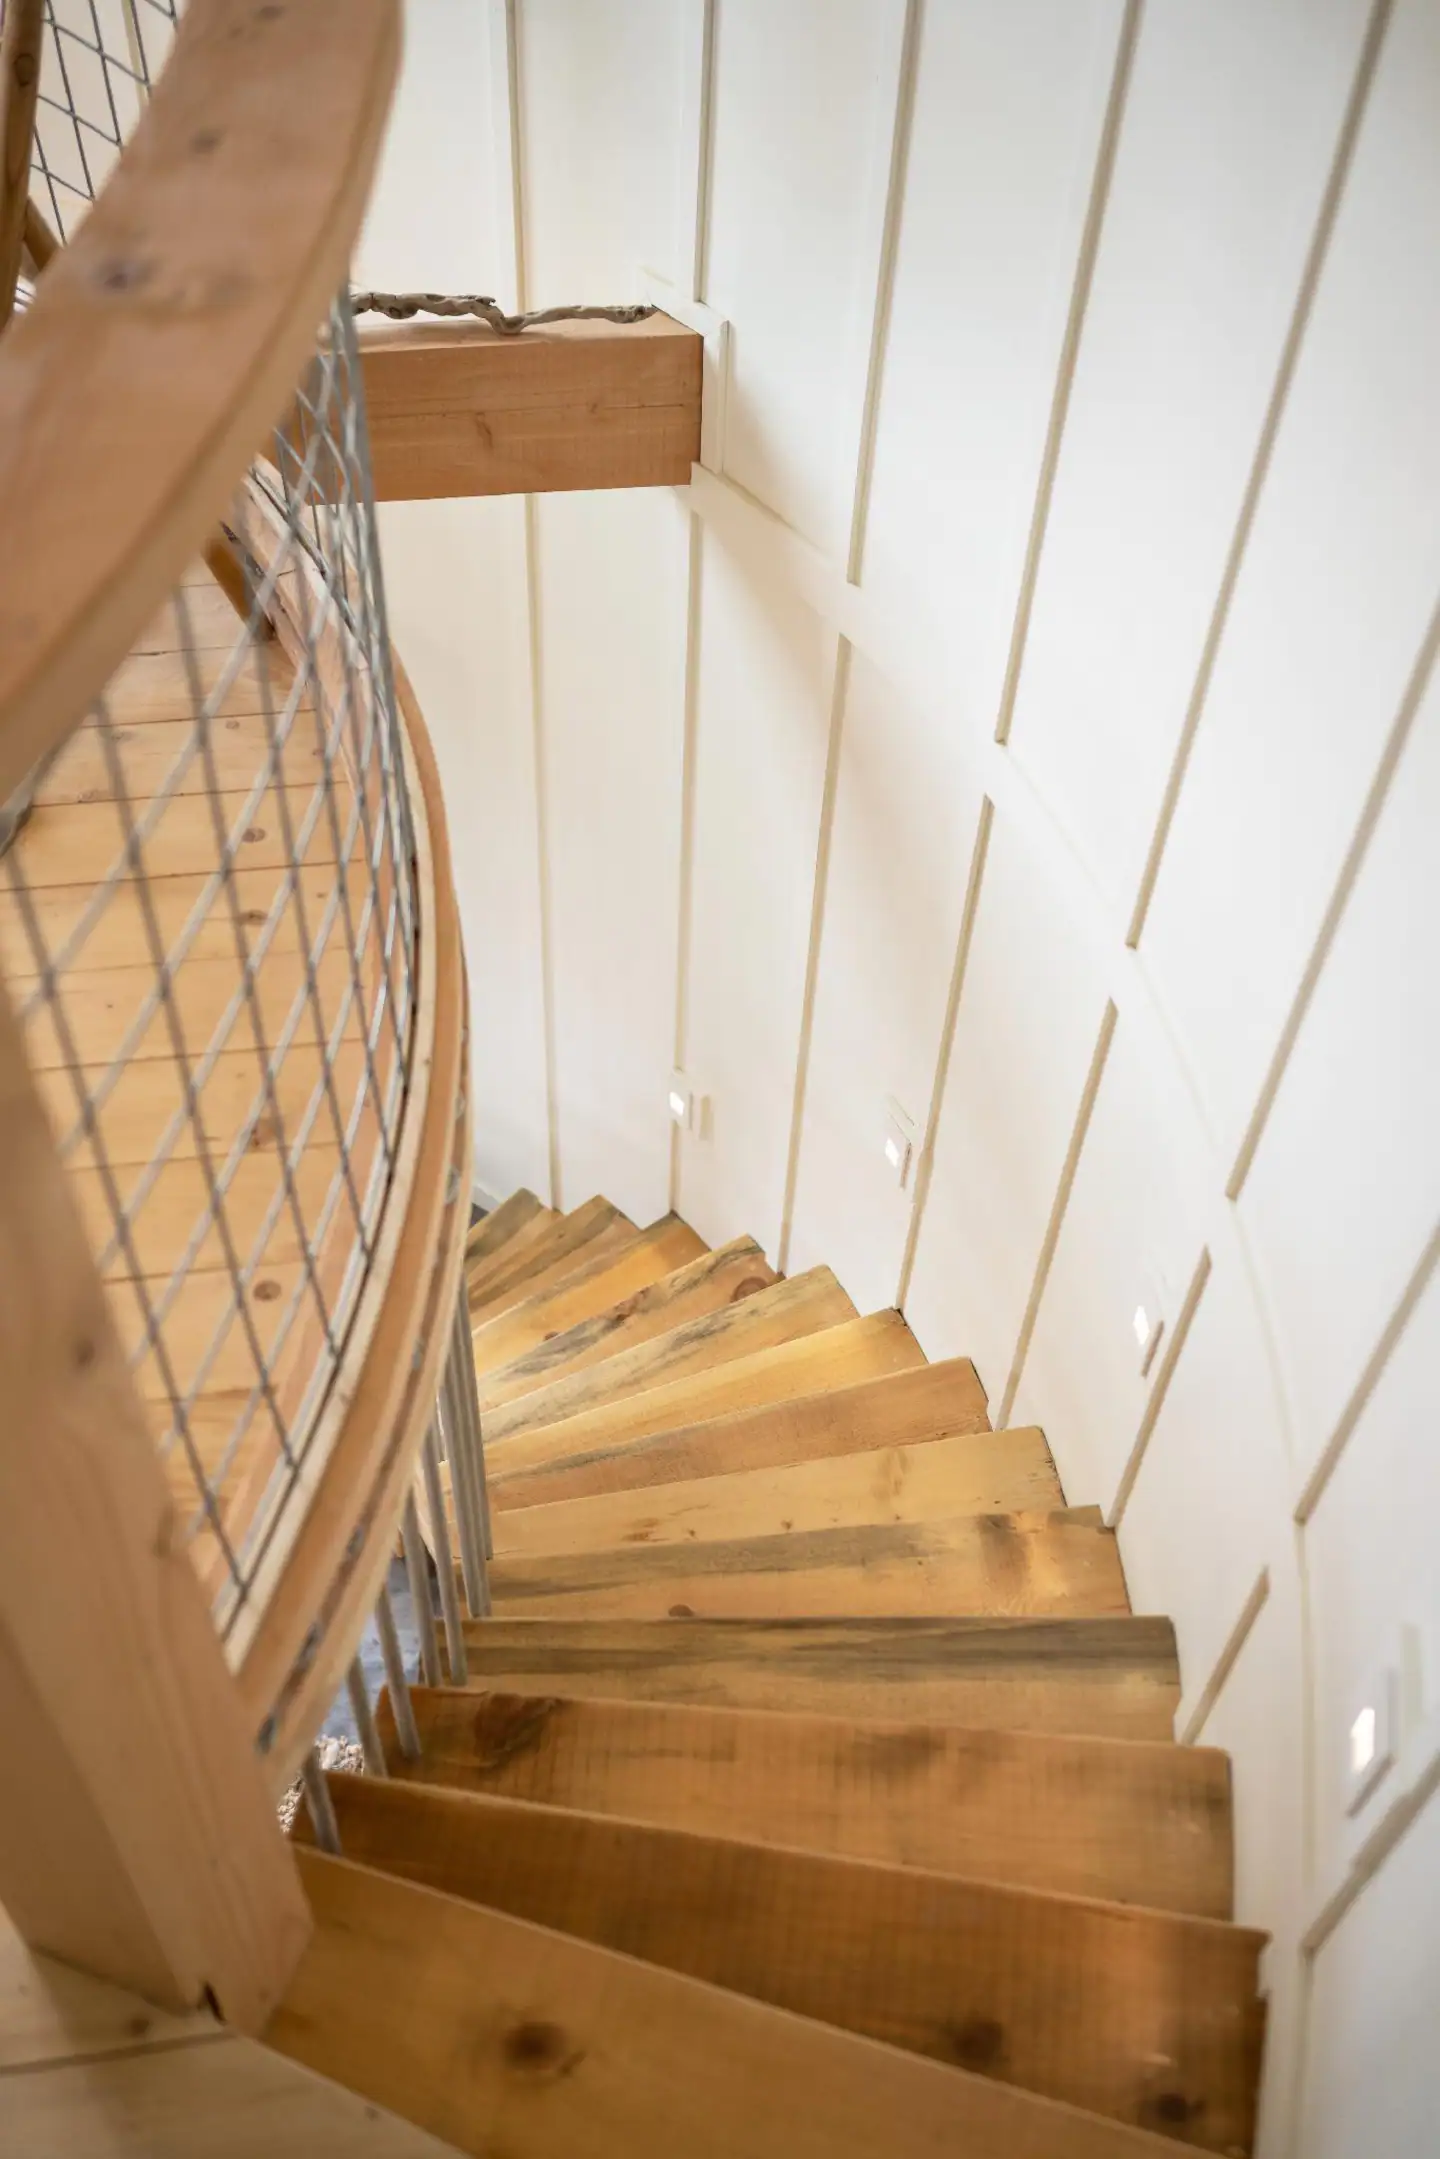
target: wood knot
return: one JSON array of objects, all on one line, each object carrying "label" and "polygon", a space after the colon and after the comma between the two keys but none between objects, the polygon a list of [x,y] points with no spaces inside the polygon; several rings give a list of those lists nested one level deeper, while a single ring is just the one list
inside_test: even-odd
[{"label": "wood knot", "polygon": [[770,1286],[763,1277],[757,1275],[743,1277],[732,1293],[730,1302],[737,1302]]},{"label": "wood knot", "polygon": [[243,834],[244,841],[252,843],[263,841],[266,836],[265,828],[258,826],[251,826],[246,828]]},{"label": "wood knot", "polygon": [[562,2027],[550,2022],[527,2019],[514,2025],[502,2038],[502,2054],[507,2067],[516,2073],[536,2081],[549,2081],[570,2074],[584,2058],[580,2050],[572,2048]]},{"label": "wood knot", "polygon": [[279,1298],[282,1292],[280,1283],[272,1278],[265,1278],[255,1284],[252,1295],[261,1303],[274,1301]]},{"label": "wood knot", "polygon": [[993,2019],[975,2016],[960,2024],[946,2027],[943,2036],[947,2058],[957,2065],[976,2073],[995,2073],[1003,2062],[1005,2051],[1004,2027]]},{"label": "wood knot", "polygon": [[551,1718],[561,1705],[557,1698],[498,1693],[481,1696],[472,1723],[475,1768],[481,1772],[497,1772],[519,1756],[538,1747]]},{"label": "wood knot", "polygon": [[693,1619],[695,1615],[693,1608],[689,1605],[684,1603],[678,1603],[669,1607],[667,1616],[673,1619]]}]

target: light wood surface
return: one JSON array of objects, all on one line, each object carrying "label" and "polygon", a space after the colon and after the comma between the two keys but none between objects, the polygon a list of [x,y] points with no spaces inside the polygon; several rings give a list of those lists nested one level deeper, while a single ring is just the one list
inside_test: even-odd
[{"label": "light wood surface", "polygon": [[802,1395],[833,1380],[837,1386],[911,1368],[924,1359],[901,1315],[892,1311],[853,1319],[664,1384],[539,1429],[498,1439],[488,1460],[492,1506],[528,1505],[559,1495],[565,1467],[609,1455],[613,1467],[650,1436],[679,1425]]},{"label": "light wood surface", "polygon": [[[602,1197],[596,1196],[571,1212],[542,1223],[537,1217],[489,1259],[467,1267],[467,1282],[472,1318],[477,1321],[483,1311],[492,1313],[563,1278],[583,1258],[614,1248],[639,1234],[631,1221]],[[520,1283],[529,1285],[517,1293]]]},{"label": "light wood surface", "polygon": [[718,1836],[352,1774],[328,1779],[347,1858],[772,2004],[1143,2127],[1181,2129],[1186,2142],[1218,2152],[1251,2148],[1262,2019],[1256,1976],[1264,1935],[1207,1920],[743,1841],[738,1828]]},{"label": "light wood surface", "polygon": [[976,1433],[777,1467],[752,1469],[505,1511],[494,1516],[497,1557],[583,1552],[623,1545],[635,1549],[687,1540],[694,1543],[889,1522],[919,1522],[961,1513],[1044,1511],[1061,1505],[1061,1487],[1042,1434],[1032,1427],[997,1433]]},{"label": "light wood surface", "polygon": [[11,319],[24,242],[32,143],[43,52],[45,0],[6,0],[0,35],[0,332]]},{"label": "light wood surface", "polygon": [[646,1231],[614,1257],[604,1255],[581,1268],[553,1290],[533,1295],[474,1332],[473,1343],[477,1372],[509,1387],[542,1382],[561,1364],[573,1370],[767,1284],[775,1279],[751,1239],[711,1254],[690,1228],[672,1215]]},{"label": "light wood surface", "polygon": [[[256,1341],[270,1360],[274,1399],[287,1415],[300,1403],[319,1348],[304,1261],[308,1246],[323,1293],[331,1297],[350,1264],[358,1236],[335,1115],[348,1125],[370,1077],[362,1038],[382,963],[376,922],[355,962],[342,947],[343,912],[316,967],[313,998],[300,945],[312,942],[340,881],[360,874],[338,863],[329,813],[317,819],[297,896],[287,894],[289,850],[282,821],[263,806],[253,814],[236,881],[252,937],[280,900],[282,933],[254,966],[253,1005],[243,998],[234,917],[221,896],[194,947],[172,967],[171,1007],[193,1066],[210,1051],[238,999],[225,1046],[190,1104],[167,1013],[159,1008],[137,1032],[155,988],[146,913],[173,943],[219,860],[213,801],[202,791],[208,761],[193,757],[146,846],[144,897],[135,875],[122,876],[59,986],[65,1033],[49,1000],[33,1008],[24,1043],[57,1136],[68,1134],[78,1119],[71,1051],[97,1109],[98,1140],[81,1139],[68,1154],[69,1180],[93,1253],[106,1252],[114,1315],[158,1438],[172,1427],[172,1387],[187,1399],[188,1437],[231,1537],[242,1538],[275,1456],[274,1417],[258,1378]],[[83,724],[47,773],[13,851],[49,938],[59,940],[79,921],[124,841],[113,798],[122,785],[139,817],[195,731],[184,621],[168,606],[146,628],[149,689],[185,718],[115,725],[108,756],[94,721]],[[234,789],[218,799],[228,829],[267,760],[272,734],[261,714],[221,718],[212,731],[216,769]],[[181,1519],[196,1526],[195,1558],[213,1587],[222,1563],[219,1545],[199,1520],[201,1500],[191,1456],[172,1443],[165,1464]],[[307,706],[287,747],[288,771],[308,777],[287,790],[293,832],[327,776],[317,757],[317,720]],[[33,989],[37,956],[21,929],[19,899],[9,885],[0,899],[0,938],[19,997]],[[210,1178],[199,1147],[217,1172],[244,1137],[225,1195],[225,1223],[240,1262],[254,1262],[251,1286],[235,1298],[222,1231],[210,1217]],[[187,619],[218,603],[232,650],[254,651],[205,572],[186,587]],[[378,1125],[367,1110],[354,1127],[349,1176],[362,1192],[378,1147]],[[128,1278],[144,1276],[150,1308],[157,1310],[182,1262],[185,1279],[148,1344],[146,1311]],[[381,1086],[390,1082],[397,1047],[383,1034],[371,1060]],[[339,1029],[331,1100],[319,1041]],[[351,806],[343,764],[333,766],[343,831]],[[292,1043],[268,1083],[269,1051],[288,1026]],[[309,1140],[288,1173],[283,1155],[309,1117]],[[288,661],[273,653],[264,662],[278,688],[288,679]],[[116,1239],[116,1200],[129,1217],[128,1239]],[[202,671],[217,671],[226,654],[201,655]],[[289,1316],[297,1286],[307,1297],[301,1318]]]},{"label": "light wood surface", "polygon": [[472,1683],[481,1689],[813,1712],[860,1718],[928,1719],[975,1726],[1136,1739],[1170,1739],[1180,1692],[1173,1631],[1168,1620],[1138,1617],[1094,1620],[845,1619],[824,1621],[662,1620],[657,1621],[491,1620],[467,1626]]},{"label": "light wood surface", "polygon": [[399,9],[394,0],[310,0],[306,8],[255,8],[251,0],[200,0],[185,12],[166,71],[100,199],[40,281],[33,306],[11,324],[0,348],[0,577],[10,629],[0,646],[0,798],[70,731],[201,547],[301,374],[346,266],[363,209],[399,59]]},{"label": "light wood surface", "polygon": [[[529,1506],[620,1491],[637,1491],[734,1470],[767,1468],[833,1458],[909,1441],[989,1429],[984,1395],[968,1358],[932,1365],[908,1357],[899,1368],[864,1377],[837,1368],[833,1387],[806,1394],[782,1391],[779,1398],[716,1413],[629,1441],[611,1452],[596,1450],[540,1467],[526,1480],[517,1479],[509,1499],[496,1492],[496,1506]],[[696,1417],[696,1409],[680,1407],[679,1418]]]},{"label": "light wood surface", "polygon": [[497,1559],[490,1574],[497,1614],[516,1618],[804,1617],[1051,1614],[1076,1616],[1127,1613],[1129,1605],[1114,1536],[1087,1509],[1036,1514],[988,1513],[896,1523],[870,1523],[760,1536]]},{"label": "light wood surface", "polygon": [[[414,1690],[425,1755],[421,1763],[391,1762],[399,1778],[679,1828],[1218,1918],[1229,1917],[1232,1867],[1224,1757],[1202,1750],[963,1726],[710,1708],[697,1705],[478,1692],[473,1689]],[[381,1729],[393,1735],[387,1703]]]},{"label": "light wood surface", "polygon": [[0,995],[0,1366],[6,1392],[5,1444],[0,1447],[0,1727],[5,1733],[5,1774],[0,1780],[0,1898],[28,1943],[177,2011],[198,2005],[208,1989],[232,2023],[253,2031],[276,1998],[307,1931],[305,1910],[224,1660],[64,1172],[56,1158],[9,1003]]},{"label": "light wood surface", "polygon": [[316,1939],[267,2035],[270,2045],[486,2159],[501,2151],[518,2159],[632,2159],[635,2154],[683,2153],[691,2159],[932,2159],[943,2153],[1001,2154],[1012,2159],[1173,2159],[1174,2146],[1150,2135],[876,2043],[392,1877],[303,1850],[299,1855],[317,1919]]},{"label": "light wood surface", "polygon": [[466,1267],[487,1257],[515,1234],[528,1221],[541,1212],[547,1212],[534,1194],[521,1187],[471,1227],[467,1234],[466,1247]]},{"label": "light wood surface", "polygon": [[857,1317],[855,1307],[829,1268],[821,1267],[757,1290],[739,1301],[729,1300],[631,1346],[626,1346],[498,1403],[489,1381],[482,1383],[480,1395],[486,1446],[588,1415],[601,1408],[645,1397],[690,1377],[712,1373],[771,1348],[809,1338]]},{"label": "light wood surface", "polygon": [[382,500],[687,484],[700,450],[702,339],[663,314],[626,326],[600,320],[559,322],[508,337],[475,320],[390,323],[362,317],[361,348],[376,498]]},{"label": "light wood surface", "polygon": [[24,2159],[257,2159],[446,2159],[453,2159],[454,2147],[254,2042],[225,2032],[174,2046],[155,2046],[103,2059],[61,2062],[0,2079],[0,2147]]}]

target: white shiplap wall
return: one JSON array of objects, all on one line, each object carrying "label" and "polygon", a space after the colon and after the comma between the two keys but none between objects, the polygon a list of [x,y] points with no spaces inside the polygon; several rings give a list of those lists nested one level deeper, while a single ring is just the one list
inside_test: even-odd
[{"label": "white shiplap wall", "polygon": [[[1275,1930],[1265,2157],[1414,2159],[1437,2108],[1437,1963],[1416,1945],[1440,1872],[1440,1568],[1435,1563],[1440,1117],[1435,1114],[1440,695],[1430,687],[1440,546],[1440,8],[1434,0],[616,0],[411,0],[408,73],[360,268],[365,282],[492,289],[530,302],[637,296],[645,272],[730,324],[728,387],[709,412],[710,465],[685,492],[387,508],[383,533],[397,638],[436,736],[456,840],[475,1008],[478,1184],[493,1196],[523,1181],[568,1206],[603,1188],[641,1220],[674,1203],[712,1240],[750,1229],[790,1268],[828,1259],[863,1307],[901,1300],[926,1349],[974,1355],[996,1414],[1045,1425],[1073,1502],[1099,1501],[1118,1523],[1135,1607],[1174,1613],[1183,1659],[1182,1732],[1235,1754],[1243,1914]],[[1395,1774],[1357,1821],[1344,1814],[1344,1733],[1373,1669],[1404,1665],[1404,1746]],[[664,1103],[672,1062],[713,1100],[713,1136],[674,1141]],[[898,1191],[880,1152],[888,1098],[924,1137],[912,1190]],[[1142,1377],[1129,1323],[1142,1298],[1164,1312],[1162,1353]]]}]

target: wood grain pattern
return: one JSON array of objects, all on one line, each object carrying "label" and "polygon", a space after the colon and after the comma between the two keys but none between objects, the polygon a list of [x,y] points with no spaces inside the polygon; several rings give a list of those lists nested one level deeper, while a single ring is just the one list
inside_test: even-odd
[{"label": "wood grain pattern", "polygon": [[[785,1393],[751,1407],[741,1406],[647,1435],[631,1435],[622,1449],[591,1448],[573,1459],[537,1464],[524,1480],[515,1479],[505,1499],[496,1494],[496,1506],[526,1506],[654,1487],[734,1471],[792,1465],[949,1435],[989,1431],[984,1395],[968,1358],[928,1365],[920,1357],[873,1376],[857,1378],[832,1365],[826,1384],[811,1392]],[[695,1418],[695,1408],[682,1406],[678,1416]]]},{"label": "wood grain pattern", "polygon": [[45,14],[44,0],[7,0],[0,35],[0,331],[4,330],[12,316],[24,242],[33,133],[42,64]]},{"label": "wood grain pattern", "polygon": [[255,2159],[258,2153],[269,2159],[453,2159],[453,2147],[257,2043],[224,2032],[175,2046],[148,2047],[126,2056],[58,2063],[0,2080],[0,2138],[6,2151],[29,2159]]},{"label": "wood grain pattern", "polygon": [[716,1370],[779,1345],[794,1343],[857,1317],[855,1308],[829,1268],[818,1267],[707,1311],[642,1340],[498,1403],[488,1380],[480,1389],[485,1445],[585,1416],[600,1408]]},{"label": "wood grain pattern", "polygon": [[966,1513],[1048,1511],[1064,1503],[1045,1437],[1036,1428],[1014,1428],[998,1434],[975,1433],[772,1467],[743,1470],[496,1513],[495,1550],[501,1557],[592,1551],[611,1546],[642,1547],[688,1540],[696,1543],[889,1522],[914,1522]]},{"label": "wood grain pattern", "polygon": [[520,1187],[469,1229],[465,1248],[467,1267],[488,1258],[538,1214],[549,1214],[534,1193]]},{"label": "wood grain pattern", "polygon": [[527,1298],[473,1334],[477,1373],[491,1382],[492,1399],[503,1400],[502,1386],[518,1391],[551,1378],[562,1367],[577,1369],[724,1303],[775,1280],[752,1241],[745,1238],[713,1255],[680,1218],[669,1215],[614,1257],[605,1254],[566,1279],[557,1289]]},{"label": "wood grain pattern", "polygon": [[1218,2152],[1250,2149],[1262,2019],[1256,1972],[1265,1936],[1212,1921],[748,1842],[425,1786],[340,1774],[328,1779],[346,1858],[854,2032]]},{"label": "wood grain pattern", "polygon": [[1075,1616],[1127,1613],[1129,1605],[1114,1535],[1085,1509],[1035,1514],[998,1513],[787,1532],[762,1537],[618,1547],[574,1554],[495,1559],[490,1581],[497,1615],[515,1618],[746,1618],[1051,1614]]},{"label": "wood grain pattern", "polygon": [[313,351],[316,332],[344,275],[369,188],[399,58],[399,9],[392,0],[310,0],[304,9],[253,6],[253,0],[206,0],[187,9],[153,99],[93,209],[41,278],[32,307],[10,324],[0,348],[0,574],[10,630],[0,645],[0,799],[70,732],[205,541]]},{"label": "wood grain pattern", "polygon": [[669,318],[658,314],[631,326],[599,321],[560,321],[510,338],[475,320],[365,325],[360,344],[377,500],[687,484],[700,447],[701,339]]},{"label": "wood grain pattern", "polygon": [[502,2151],[519,2159],[632,2159],[636,2153],[682,2153],[691,2159],[932,2159],[941,2153],[1005,2154],[1005,2159],[1161,2159],[1175,2147],[1147,2134],[829,2027],[425,1888],[301,1849],[298,1855],[317,1920],[316,1939],[267,2035],[269,2044],[484,2159]]},{"label": "wood grain pattern", "polygon": [[[425,1760],[391,1763],[402,1779],[688,1830],[1218,1918],[1230,1917],[1232,1862],[1225,1758],[1167,1744],[1123,1744],[1087,1736],[1003,1732],[995,1728],[723,1709],[681,1704],[479,1692],[467,1687],[414,1692]],[[394,1735],[387,1702],[381,1729]]]},{"label": "wood grain pattern", "polygon": [[467,1626],[474,1685],[513,1691],[937,1721],[995,1728],[1141,1739],[1171,1739],[1179,1686],[1173,1630],[1168,1619],[1134,1617],[1096,1620],[854,1619],[805,1621],[681,1620],[604,1621],[496,1619]]},{"label": "wood grain pattern", "polygon": [[634,1237],[635,1226],[605,1199],[597,1195],[578,1208],[537,1229],[530,1224],[492,1256],[466,1268],[472,1321],[480,1312],[498,1307],[522,1281],[532,1284],[523,1294],[532,1295],[536,1287],[594,1255],[588,1248],[602,1235]]},{"label": "wood grain pattern", "polygon": [[[487,1456],[492,1506],[527,1505],[562,1493],[555,1489],[558,1469],[584,1466],[607,1455],[624,1456],[650,1436],[683,1423],[715,1417],[908,1368],[923,1362],[923,1354],[900,1315],[892,1311],[851,1320],[646,1390],[543,1428],[498,1439]],[[485,1440],[490,1448],[490,1419],[485,1419]]]},{"label": "wood grain pattern", "polygon": [[94,1975],[131,1987],[172,2011],[195,2007],[209,1988],[231,2022],[253,2030],[268,2012],[307,1933],[304,1906],[271,1809],[247,1724],[186,1547],[66,1177],[55,1155],[9,1001],[0,995],[0,1367],[6,1390],[5,1444],[0,1447],[0,1726],[6,1734],[6,1770],[0,1782],[0,1899],[26,1941]]},{"label": "wood grain pattern", "polygon": [[[88,1975],[28,1948],[7,1916],[0,1911],[0,2073],[49,2061],[89,2059],[150,2044],[170,2044],[188,2037],[214,2035],[219,2028],[208,2008],[177,2015],[153,2007],[130,1991]],[[4,2083],[0,2081],[0,2130],[5,2124]]]}]

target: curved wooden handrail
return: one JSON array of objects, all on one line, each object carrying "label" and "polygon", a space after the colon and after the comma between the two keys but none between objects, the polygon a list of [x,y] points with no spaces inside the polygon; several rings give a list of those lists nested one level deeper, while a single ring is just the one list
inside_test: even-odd
[{"label": "curved wooden handrail", "polygon": [[344,270],[361,216],[399,61],[400,0],[191,0],[155,95],[80,232],[45,273],[33,305],[0,341],[0,800],[68,734],[202,546],[266,432],[284,411]]},{"label": "curved wooden handrail", "polygon": [[283,1566],[257,1602],[257,1622],[235,1674],[242,1701],[256,1731],[265,1731],[267,1769],[277,1796],[292,1778],[341,1682],[383,1581],[420,1447],[433,1411],[463,1264],[468,1217],[470,1125],[465,1085],[465,983],[459,922],[439,775],[429,737],[408,680],[397,664],[397,699],[405,722],[408,778],[416,830],[421,984],[415,1055],[416,1073],[400,1145],[408,1159],[404,1200],[387,1219],[396,1231],[364,1354],[345,1399],[343,1417]]}]

